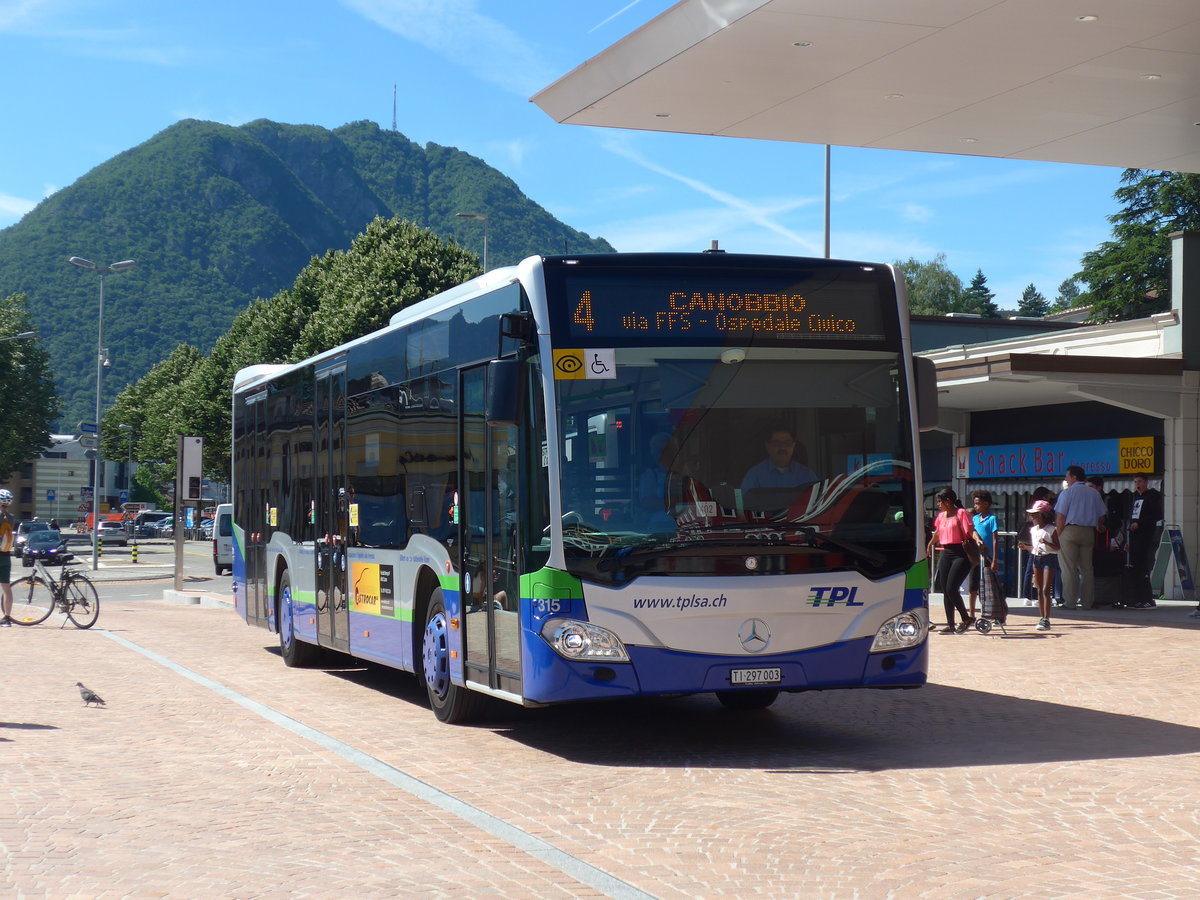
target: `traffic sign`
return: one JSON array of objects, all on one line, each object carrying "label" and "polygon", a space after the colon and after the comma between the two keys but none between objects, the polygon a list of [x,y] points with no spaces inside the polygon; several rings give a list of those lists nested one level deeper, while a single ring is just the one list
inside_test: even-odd
[{"label": "traffic sign", "polygon": [[78,423],[78,430],[82,433],[95,435],[99,433],[99,428],[97,422],[82,421]]},{"label": "traffic sign", "polygon": [[81,486],[81,499],[89,502],[93,496],[93,488],[89,485]]},{"label": "traffic sign", "polygon": [[99,446],[99,438],[96,434],[84,433],[80,435],[78,440],[81,447],[85,449],[97,449]]},{"label": "traffic sign", "polygon": [[46,502],[54,502],[56,498],[56,494],[54,489],[47,489],[46,494]]}]

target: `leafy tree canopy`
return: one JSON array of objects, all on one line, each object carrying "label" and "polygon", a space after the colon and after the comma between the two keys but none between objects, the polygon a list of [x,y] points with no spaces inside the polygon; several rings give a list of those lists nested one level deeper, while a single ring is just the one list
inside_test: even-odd
[{"label": "leafy tree canopy", "polygon": [[13,294],[0,301],[0,481],[6,481],[17,468],[49,447],[52,425],[59,415],[59,401],[50,369],[49,356],[37,337],[20,338],[16,336],[33,330],[25,294]]},{"label": "leafy tree canopy", "polygon": [[1170,266],[1171,252],[1169,234],[1176,231],[1200,229],[1200,174],[1126,169],[1121,178],[1121,185],[1114,195],[1124,208],[1108,218],[1113,225],[1113,239],[1082,257],[1082,270],[1076,277],[1088,286],[1079,301],[1093,305],[1092,320],[1099,322],[1143,317],[1170,308]]},{"label": "leafy tree canopy", "polygon": [[908,293],[910,314],[919,315],[944,315],[950,312],[961,311],[964,290],[961,279],[947,268],[945,253],[940,253],[931,261],[923,262],[911,257],[906,261],[895,261],[895,265],[903,275]]},{"label": "leafy tree canopy", "polygon": [[293,285],[268,299],[256,301],[239,314],[205,359],[193,348],[181,345],[171,357],[118,397],[105,421],[105,436],[119,442],[115,422],[124,422],[140,428],[134,457],[152,468],[155,480],[168,481],[174,475],[176,435],[202,435],[206,475],[227,482],[230,459],[230,400],[235,372],[249,365],[298,361],[384,326],[398,310],[469,280],[481,272],[476,255],[406,220],[375,218],[346,251],[336,250],[314,259],[300,273]]}]

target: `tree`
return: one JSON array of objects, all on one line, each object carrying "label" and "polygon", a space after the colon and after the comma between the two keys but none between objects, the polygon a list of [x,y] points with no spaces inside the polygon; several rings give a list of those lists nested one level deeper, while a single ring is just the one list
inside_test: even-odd
[{"label": "tree", "polygon": [[33,329],[25,294],[13,294],[0,301],[0,337],[9,338],[0,342],[0,463],[0,481],[6,481],[17,468],[50,447],[51,427],[60,414],[60,403],[49,364],[49,357],[37,338],[14,338]]},{"label": "tree", "polygon": [[921,262],[914,258],[893,263],[903,275],[908,294],[910,315],[942,315],[959,310],[963,293],[963,285],[961,279],[947,268],[944,253],[940,253],[930,262]]},{"label": "tree", "polygon": [[1077,281],[1073,278],[1067,278],[1058,286],[1058,294],[1051,309],[1058,310],[1065,310],[1075,308],[1079,303],[1081,291]]},{"label": "tree", "polygon": [[958,311],[976,313],[987,318],[1000,318],[1000,312],[994,301],[995,295],[987,286],[987,277],[978,269],[970,284],[964,293]]},{"label": "tree", "polygon": [[1045,297],[1037,290],[1034,284],[1030,283],[1024,290],[1022,297],[1018,305],[1017,313],[1022,316],[1043,317],[1049,310],[1049,304]]},{"label": "tree", "polygon": [[315,258],[300,272],[292,286],[267,299],[259,299],[241,311],[206,359],[185,344],[120,396],[105,421],[139,426],[136,459],[151,466],[157,480],[169,480],[174,475],[176,435],[196,435],[204,437],[204,472],[222,482],[229,479],[231,422],[230,401],[234,377],[239,369],[258,364],[295,362],[387,325],[392,315],[404,307],[462,283],[481,273],[477,257],[470,252],[406,220],[375,218],[345,251],[336,250]]},{"label": "tree", "polygon": [[1092,306],[1091,320],[1099,322],[1143,317],[1170,308],[1170,232],[1200,229],[1200,174],[1126,169],[1121,176],[1121,185],[1113,195],[1125,208],[1108,218],[1113,225],[1113,239],[1082,257],[1082,269],[1076,277],[1089,287],[1081,299]]},{"label": "tree", "polygon": [[132,456],[140,464],[135,480],[136,499],[152,499],[165,506],[166,498],[158,490],[158,484],[173,479],[176,459],[177,435],[193,433],[179,430],[180,410],[188,401],[180,388],[202,360],[200,352],[190,345],[180,344],[167,358],[155,366],[137,382],[124,390],[109,408],[104,418],[101,442],[101,454],[108,459],[119,459],[129,452],[128,435],[117,426],[124,423],[132,428]]}]

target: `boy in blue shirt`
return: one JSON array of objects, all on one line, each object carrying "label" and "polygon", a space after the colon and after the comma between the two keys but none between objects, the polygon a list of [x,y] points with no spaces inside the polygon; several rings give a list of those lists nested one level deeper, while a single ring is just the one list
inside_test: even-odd
[{"label": "boy in blue shirt", "polygon": [[[981,566],[988,566],[994,573],[997,569],[998,561],[996,532],[998,531],[998,523],[996,517],[990,512],[992,504],[992,496],[989,491],[981,489],[973,491],[971,495],[974,512],[973,522],[981,543],[982,555]],[[971,621],[975,618],[976,600],[980,585],[980,567],[975,567],[970,571],[969,596],[969,611]]]}]

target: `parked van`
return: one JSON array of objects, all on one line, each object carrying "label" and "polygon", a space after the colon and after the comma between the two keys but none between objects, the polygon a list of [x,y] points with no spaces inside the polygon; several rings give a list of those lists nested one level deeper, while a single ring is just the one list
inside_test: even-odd
[{"label": "parked van", "polygon": [[155,526],[172,516],[170,512],[162,510],[144,510],[137,513],[133,520],[133,532],[135,537],[148,538],[157,536]]},{"label": "parked van", "polygon": [[214,567],[216,574],[233,573],[233,543],[232,504],[221,504],[216,507],[213,534],[212,547]]}]

